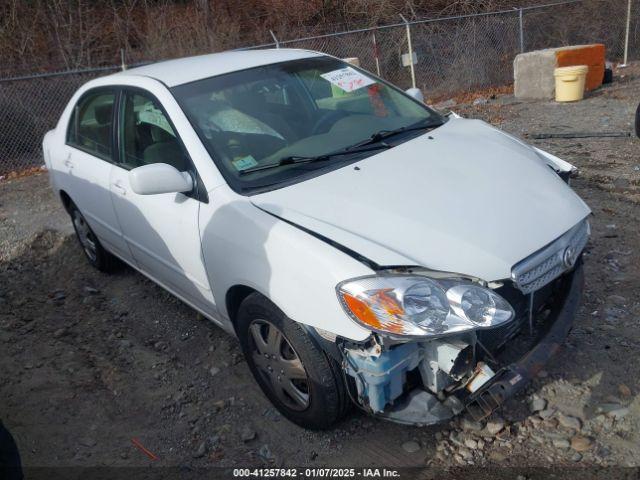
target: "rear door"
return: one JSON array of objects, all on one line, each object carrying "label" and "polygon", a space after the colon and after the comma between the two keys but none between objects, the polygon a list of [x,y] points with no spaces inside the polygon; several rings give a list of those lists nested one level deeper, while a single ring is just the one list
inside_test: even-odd
[{"label": "rear door", "polygon": [[197,173],[171,121],[157,99],[145,90],[125,88],[119,101],[118,136],[119,162],[113,168],[111,179],[111,190],[113,202],[124,236],[136,263],[140,269],[196,307],[206,312],[211,312],[213,300],[202,257],[198,223],[199,208],[203,198],[196,193],[188,194],[177,193],[149,195],[137,195],[130,187],[128,176],[130,169],[154,163],[167,163],[182,172],[188,172],[197,180]]},{"label": "rear door", "polygon": [[58,186],[68,194],[87,220],[92,229],[106,249],[126,260],[131,260],[131,255],[122,235],[111,198],[110,189],[110,178],[115,156],[115,124],[117,89],[104,87],[90,90],[80,97],[71,115],[66,134],[65,145],[57,152],[54,166]]}]

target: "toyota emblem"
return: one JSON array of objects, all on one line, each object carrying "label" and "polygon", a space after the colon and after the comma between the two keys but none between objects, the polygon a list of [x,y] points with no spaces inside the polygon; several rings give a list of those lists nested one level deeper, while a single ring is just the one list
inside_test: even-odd
[{"label": "toyota emblem", "polygon": [[575,250],[572,246],[568,246],[565,250],[563,254],[563,263],[566,268],[571,268],[574,264],[576,259]]}]

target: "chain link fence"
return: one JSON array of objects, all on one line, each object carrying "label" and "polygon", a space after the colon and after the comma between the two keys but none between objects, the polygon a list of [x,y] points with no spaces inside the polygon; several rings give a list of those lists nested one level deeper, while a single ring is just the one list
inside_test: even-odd
[{"label": "chain link fence", "polygon": [[[427,98],[442,98],[448,95],[511,83],[513,59],[520,52],[574,44],[605,43],[608,60],[621,61],[623,57],[628,3],[624,0],[574,0],[568,2],[497,12],[424,20],[290,40],[278,41],[275,34],[273,43],[247,47],[251,49],[280,47],[318,50],[341,58],[357,57],[362,67],[403,88],[411,87],[413,82],[424,91]],[[0,107],[3,117],[0,127],[0,175],[42,164],[41,141],[46,131],[54,127],[62,110],[75,90],[90,79],[119,70],[119,66],[0,79]],[[629,60],[640,58],[640,0],[633,0],[629,37]],[[412,69],[403,65],[402,56],[409,52],[408,37],[417,59]]]}]

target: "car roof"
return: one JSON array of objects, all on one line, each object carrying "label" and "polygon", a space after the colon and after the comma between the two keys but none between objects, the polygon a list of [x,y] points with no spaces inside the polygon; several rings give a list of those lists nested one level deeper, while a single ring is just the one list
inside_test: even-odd
[{"label": "car roof", "polygon": [[171,87],[210,77],[232,72],[275,63],[324,55],[318,52],[298,49],[261,49],[259,50],[232,51],[189,57],[170,60],[133,68],[110,75],[114,77],[121,75],[136,75],[150,77],[158,80]]}]

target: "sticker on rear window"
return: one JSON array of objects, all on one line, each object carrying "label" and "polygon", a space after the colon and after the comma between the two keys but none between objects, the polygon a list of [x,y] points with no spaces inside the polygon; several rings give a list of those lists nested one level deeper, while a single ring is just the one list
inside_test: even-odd
[{"label": "sticker on rear window", "polygon": [[259,164],[252,155],[243,157],[232,160],[234,167],[239,171],[254,167]]},{"label": "sticker on rear window", "polygon": [[346,92],[350,92],[375,83],[375,80],[364,75],[351,67],[347,67],[340,69],[319,75],[323,78]]}]

